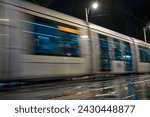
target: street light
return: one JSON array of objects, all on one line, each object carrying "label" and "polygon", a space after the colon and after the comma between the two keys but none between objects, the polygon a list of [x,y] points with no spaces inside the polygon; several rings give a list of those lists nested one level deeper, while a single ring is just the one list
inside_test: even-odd
[{"label": "street light", "polygon": [[93,64],[94,66],[93,59],[93,55],[92,51],[93,53],[92,43],[93,45],[90,31],[89,24],[89,17],[90,9],[97,9],[99,5],[98,2],[98,0],[97,1],[92,3],[88,8],[85,8],[86,21],[88,30],[88,35],[90,44],[90,48],[91,60],[91,68],[90,66],[91,70],[90,68],[91,73],[91,77],[93,77]]},{"label": "street light", "polygon": [[97,9],[98,7],[98,2],[94,2],[92,5],[92,7],[93,9]]},{"label": "street light", "polygon": [[150,29],[150,25],[148,26],[143,27],[144,39],[146,43],[147,41],[146,32],[148,29],[149,27]]},{"label": "street light", "polygon": [[89,13],[91,8],[95,10],[96,9],[98,8],[99,4],[98,5],[98,0],[97,1],[92,3],[92,5],[91,5],[87,8],[85,8],[86,19],[87,25],[88,23],[89,18],[87,17],[89,17]]}]

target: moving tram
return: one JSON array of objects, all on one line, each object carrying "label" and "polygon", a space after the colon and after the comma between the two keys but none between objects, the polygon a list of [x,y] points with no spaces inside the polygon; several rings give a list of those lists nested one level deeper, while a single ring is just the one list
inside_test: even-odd
[{"label": "moving tram", "polygon": [[86,22],[80,19],[55,11],[24,1],[16,0],[0,0],[0,81],[7,80],[13,80],[34,79],[43,78],[52,79],[57,77],[61,77],[65,78],[70,77],[86,76],[100,74],[121,74],[144,73],[150,73],[150,44],[144,42],[133,38],[108,29],[99,26],[91,23],[89,23],[89,28],[86,23]]}]

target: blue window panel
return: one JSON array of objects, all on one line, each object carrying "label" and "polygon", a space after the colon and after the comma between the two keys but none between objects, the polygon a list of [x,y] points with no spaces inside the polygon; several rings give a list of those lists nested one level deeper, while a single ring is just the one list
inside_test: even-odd
[{"label": "blue window panel", "polygon": [[34,21],[30,21],[22,20],[21,21],[25,23],[26,27],[23,31],[24,32],[30,34],[33,38],[32,43],[33,41],[33,54],[44,55],[64,56],[66,56],[80,57],[81,56],[79,42],[78,40],[79,36],[78,34],[75,34],[67,32],[62,31],[57,29],[57,26],[60,25],[67,27],[70,27],[63,24],[56,22],[45,19],[40,18],[38,17],[34,17]]},{"label": "blue window panel", "polygon": [[101,54],[100,55],[101,58],[106,59],[110,58],[109,55],[109,48],[108,44],[107,37],[105,37],[107,38],[101,37],[99,41]]},{"label": "blue window panel", "polygon": [[144,47],[139,46],[139,53],[140,61],[143,62],[149,62],[150,60],[150,56],[149,49]]},{"label": "blue window panel", "polygon": [[57,55],[58,49],[58,45],[56,40],[56,42],[52,42],[50,37],[46,37],[37,35],[35,38],[36,38],[33,43],[34,50],[35,54],[41,54],[44,55],[42,54],[47,55],[53,54],[51,55]]},{"label": "blue window panel", "polygon": [[80,56],[79,45],[79,43],[77,39],[78,37],[79,36],[75,34],[71,34],[66,32],[61,32],[63,36],[62,35],[63,41],[64,49],[63,47],[64,51],[64,55],[69,56]]},{"label": "blue window panel", "polygon": [[107,36],[101,35],[99,35],[99,41],[100,55],[100,65],[101,71],[110,71],[111,67],[111,65],[109,53],[109,44],[108,43]]},{"label": "blue window panel", "polygon": [[130,45],[128,42],[124,42],[124,46],[123,44],[124,50],[124,56],[123,56],[125,63],[125,70],[128,71],[132,71],[133,67],[132,59],[132,55]]},{"label": "blue window panel", "polygon": [[114,52],[115,56],[115,60],[122,60],[123,59],[122,54],[122,50],[121,49],[119,40],[115,39],[113,39]]}]

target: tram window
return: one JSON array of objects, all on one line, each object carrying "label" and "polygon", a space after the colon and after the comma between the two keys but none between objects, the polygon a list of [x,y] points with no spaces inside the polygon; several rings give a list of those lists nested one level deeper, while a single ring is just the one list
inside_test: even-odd
[{"label": "tram window", "polygon": [[123,55],[124,60],[128,61],[132,61],[132,58],[130,44],[128,42],[124,42],[124,57]]},{"label": "tram window", "polygon": [[63,56],[68,56],[79,57],[80,55],[79,44],[78,40],[79,36],[79,31],[76,27],[72,27],[72,26],[56,22],[50,20],[44,19],[38,17],[34,17],[34,19],[33,21],[29,21],[21,20],[25,23],[27,23],[31,25],[32,29],[25,29],[24,33],[25,32],[31,34],[33,38],[32,44],[33,46],[33,54],[40,55],[46,55]]},{"label": "tram window", "polygon": [[62,36],[63,44],[63,49],[64,55],[71,56],[80,56],[79,46],[79,42],[77,41],[78,35],[65,32],[60,32]]},{"label": "tram window", "polygon": [[128,42],[124,42],[123,49],[124,47],[123,51],[124,50],[123,58],[125,63],[125,70],[128,71],[132,71],[133,67],[132,64],[132,55],[130,45]]},{"label": "tram window", "polygon": [[100,40],[99,40],[101,52],[101,56],[100,54],[101,58],[105,59],[109,58],[109,49],[107,37],[102,35],[99,35]]},{"label": "tram window", "polygon": [[115,39],[113,39],[113,45],[115,56],[115,60],[122,60],[122,50],[121,49],[119,40]]},{"label": "tram window", "polygon": [[139,46],[139,51],[140,61],[143,62],[149,62],[150,58],[149,51],[149,49],[141,46]]},{"label": "tram window", "polygon": [[99,33],[99,39],[100,53],[100,61],[101,59],[100,64],[101,71],[110,71],[111,67],[111,65],[109,53],[110,53],[109,50],[109,46],[107,36],[101,35]]}]

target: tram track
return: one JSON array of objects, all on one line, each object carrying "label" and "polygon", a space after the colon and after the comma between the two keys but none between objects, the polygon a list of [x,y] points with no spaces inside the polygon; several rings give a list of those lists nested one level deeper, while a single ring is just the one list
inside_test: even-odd
[{"label": "tram track", "polygon": [[59,81],[61,82],[55,81],[51,81],[47,82],[39,83],[38,84],[34,83],[25,84],[18,87],[18,86],[5,89],[5,91],[0,91],[1,96],[0,99],[43,99],[51,99],[55,100],[60,99],[64,100],[65,99],[109,99],[110,96],[110,99],[128,99],[124,97],[129,97],[129,95],[133,95],[128,92],[129,88],[135,88],[138,90],[137,91],[133,93],[139,93],[139,92],[143,86],[142,85],[144,82],[148,87],[150,83],[150,76],[144,76],[133,77],[135,78],[131,77],[127,76],[129,77],[120,77],[113,79],[109,80],[91,79],[82,80],[68,81]]}]

